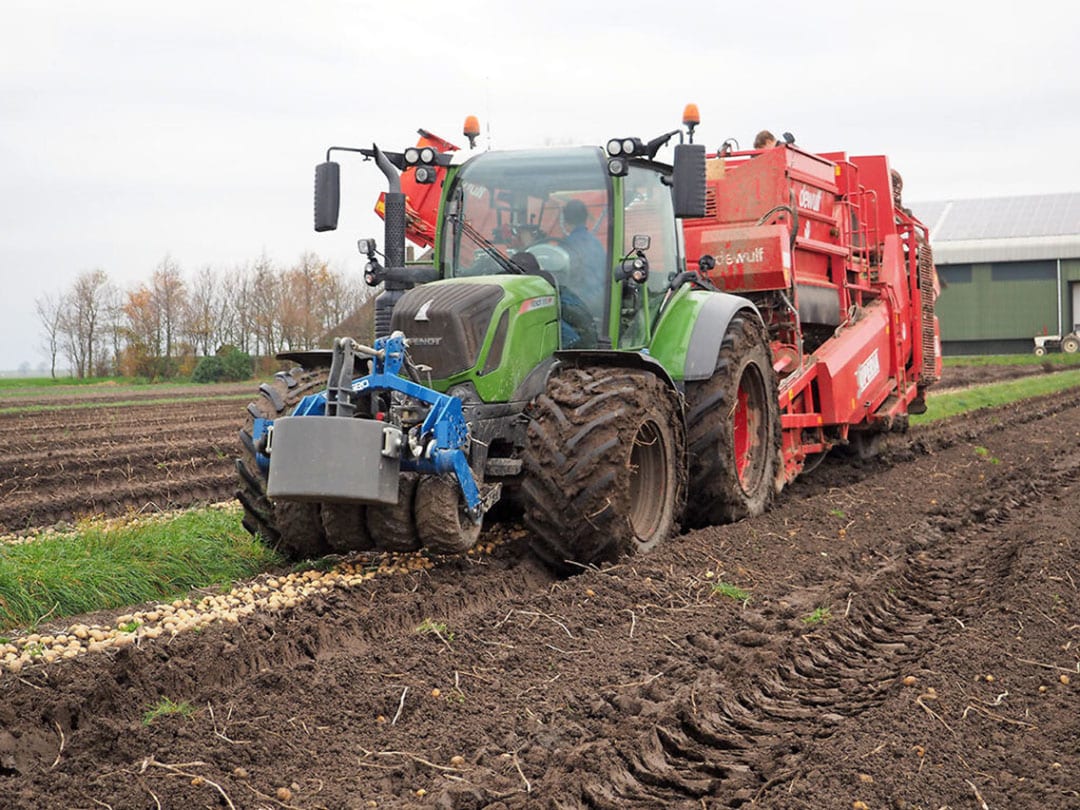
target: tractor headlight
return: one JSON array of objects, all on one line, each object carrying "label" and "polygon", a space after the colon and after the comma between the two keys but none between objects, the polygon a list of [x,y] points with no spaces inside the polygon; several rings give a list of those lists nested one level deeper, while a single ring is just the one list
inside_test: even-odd
[{"label": "tractor headlight", "polygon": [[410,166],[415,165],[420,161],[420,150],[414,147],[409,147],[404,152],[404,160],[406,164]]},{"label": "tractor headlight", "polygon": [[613,157],[608,160],[608,169],[609,175],[616,177],[622,177],[628,174],[629,165],[627,159],[623,157]]}]

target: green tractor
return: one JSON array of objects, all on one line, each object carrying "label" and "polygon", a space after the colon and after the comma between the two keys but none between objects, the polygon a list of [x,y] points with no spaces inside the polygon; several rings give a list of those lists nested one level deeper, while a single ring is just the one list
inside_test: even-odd
[{"label": "green tractor", "polygon": [[[687,143],[680,129],[647,142],[634,138],[613,139],[606,146],[470,153],[411,147],[400,153],[333,147],[316,171],[315,230],[336,228],[340,196],[339,165],[329,161],[331,151],[352,151],[374,161],[390,183],[384,198],[385,254],[381,264],[373,240],[361,240],[368,282],[385,286],[376,303],[375,346],[340,337],[331,350],[282,354],[299,366],[264,385],[248,410],[238,471],[245,526],[293,559],[366,549],[460,553],[475,544],[485,514],[501,500],[525,519],[536,555],[557,569],[595,564],[651,549],[683,526],[725,521],[764,511],[776,488],[780,465],[777,390],[765,325],[751,300],[717,290],[685,264],[681,219],[706,215],[705,148],[693,143],[692,125]],[[405,264],[405,235],[417,215],[402,188],[403,178],[411,187],[434,186],[431,264]],[[677,135],[670,166],[655,157]]]}]

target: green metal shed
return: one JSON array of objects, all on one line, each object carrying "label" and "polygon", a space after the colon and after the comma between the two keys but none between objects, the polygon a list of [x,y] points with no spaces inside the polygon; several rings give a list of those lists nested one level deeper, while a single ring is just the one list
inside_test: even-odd
[{"label": "green metal shed", "polygon": [[943,290],[937,304],[943,353],[947,355],[1032,352],[1036,335],[1067,333],[1080,324],[1080,192],[913,204],[913,212],[927,225]]}]

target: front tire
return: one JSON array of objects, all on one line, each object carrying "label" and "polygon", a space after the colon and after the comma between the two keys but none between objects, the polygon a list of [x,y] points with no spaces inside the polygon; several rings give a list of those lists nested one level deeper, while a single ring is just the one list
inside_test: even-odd
[{"label": "front tire", "polygon": [[241,453],[236,462],[239,483],[236,495],[244,510],[242,522],[246,529],[274,548],[288,560],[297,560],[324,555],[330,551],[320,512],[320,505],[312,503],[274,502],[266,494],[266,475],[257,463],[254,435],[254,419],[260,418],[273,420],[291,413],[303,397],[325,389],[329,370],[295,368],[290,371],[277,373],[273,380],[260,386],[258,398],[248,405],[244,427],[240,431]]},{"label": "front tire", "polygon": [[777,385],[764,327],[752,314],[742,313],[732,319],[725,333],[718,355],[714,373],[708,380],[688,382],[686,386],[691,498],[687,516],[692,526],[726,523],[764,513],[775,493],[781,441]]},{"label": "front tire", "polygon": [[470,518],[463,506],[460,489],[456,478],[444,475],[422,477],[417,487],[415,499],[415,515],[417,530],[420,540],[426,549],[438,554],[456,554],[465,552],[474,546],[480,535],[481,525]]},{"label": "front tire", "polygon": [[679,396],[653,374],[642,370],[610,367],[570,367],[553,375],[546,390],[530,408],[531,419],[524,456],[526,473],[522,488],[526,523],[534,534],[533,549],[540,558],[558,570],[613,561],[622,556],[648,551],[676,531],[685,500],[685,432]]}]

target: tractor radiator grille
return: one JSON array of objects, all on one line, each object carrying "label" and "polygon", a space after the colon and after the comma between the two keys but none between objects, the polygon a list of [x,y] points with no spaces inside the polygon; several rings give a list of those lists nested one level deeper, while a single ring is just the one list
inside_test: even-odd
[{"label": "tractor radiator grille", "polygon": [[922,385],[929,385],[937,381],[935,365],[935,340],[934,317],[935,311],[934,288],[934,276],[935,272],[931,248],[928,243],[920,242],[917,249],[917,256],[921,305],[921,322],[922,366],[919,381]]},{"label": "tractor radiator grille", "polygon": [[499,285],[468,283],[441,283],[419,286],[406,293],[394,307],[391,330],[403,332],[409,340],[409,354],[415,363],[431,366],[433,379],[443,379],[476,366],[495,308],[503,297],[503,290]]}]

